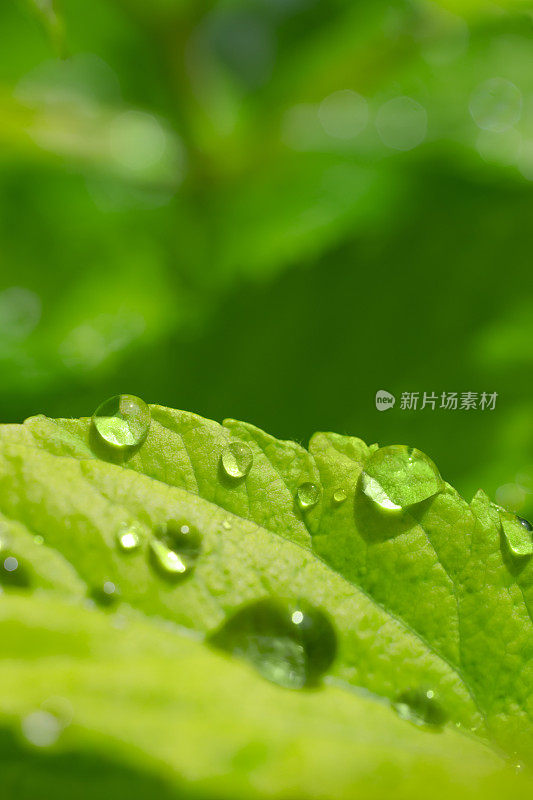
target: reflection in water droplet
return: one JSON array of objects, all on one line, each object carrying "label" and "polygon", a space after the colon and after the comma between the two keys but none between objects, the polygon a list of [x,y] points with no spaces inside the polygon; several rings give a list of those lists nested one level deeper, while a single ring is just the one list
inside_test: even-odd
[{"label": "reflection in water droplet", "polygon": [[300,508],[305,511],[310,509],[316,505],[320,499],[321,491],[317,485],[311,482],[304,482],[297,488],[297,501]]},{"label": "reflection in water droplet", "polygon": [[478,127],[484,130],[496,132],[502,132],[510,128],[519,121],[522,111],[522,96],[520,90],[511,82],[502,78],[492,78],[479,85],[472,94],[469,107],[472,118]]},{"label": "reflection in water droplet", "polygon": [[250,471],[253,461],[253,455],[249,446],[242,442],[235,441],[224,447],[221,458],[223,469],[228,476],[235,479],[239,479],[245,477]]},{"label": "reflection in water droplet", "polygon": [[64,727],[60,720],[53,714],[43,710],[39,710],[29,714],[22,719],[21,724],[22,734],[29,743],[37,747],[49,747],[56,743]]},{"label": "reflection in water droplet", "polygon": [[424,107],[412,98],[405,96],[401,96],[392,99],[383,104],[378,110],[375,123],[380,138],[387,147],[402,151],[407,151],[416,147],[425,140],[427,129],[427,113]]},{"label": "reflection in water droplet", "polygon": [[504,510],[500,510],[500,520],[503,533],[507,544],[512,554],[516,556],[529,556],[533,554],[533,540],[531,535],[532,527],[528,521],[516,515]]},{"label": "reflection in water droplet", "polygon": [[325,614],[306,602],[268,599],[263,599],[251,603],[240,609],[209,638],[212,645],[251,662],[263,676],[274,683],[289,688],[297,689],[316,684],[333,662],[336,652],[336,635],[331,623]]},{"label": "reflection in water droplet", "polygon": [[201,552],[201,537],[199,531],[186,520],[178,519],[171,519],[156,532],[156,538],[151,540],[150,547],[152,562],[163,576],[173,579],[191,573]]},{"label": "reflection in water droplet", "polygon": [[423,726],[435,730],[441,730],[448,718],[444,710],[435,697],[434,690],[416,689],[408,689],[397,697],[393,705],[400,718],[419,726]]},{"label": "reflection in water droplet", "polygon": [[325,98],[320,105],[318,111],[319,120],[325,132],[335,138],[347,140],[355,137],[366,127],[369,117],[367,100],[358,93],[348,89],[334,92]]},{"label": "reflection in water droplet", "polygon": [[345,490],[341,488],[338,488],[333,494],[333,500],[335,504],[339,505],[343,503],[344,503],[347,498],[347,495]]},{"label": "reflection in water droplet", "polygon": [[142,534],[139,528],[135,524],[123,526],[117,533],[117,543],[120,549],[126,552],[132,552],[139,549],[142,543]]},{"label": "reflection in water droplet", "polygon": [[394,445],[381,448],[374,452],[367,461],[361,474],[361,488],[369,498],[383,509],[396,510],[421,502],[440,492],[444,485],[435,465],[425,454],[416,449],[401,445]]},{"label": "reflection in water droplet", "polygon": [[150,424],[150,410],[146,403],[141,399],[132,395],[122,394],[113,397],[101,404],[95,412],[92,419],[94,427],[103,441],[107,444],[117,449],[123,449],[137,447],[142,443],[148,432]]}]

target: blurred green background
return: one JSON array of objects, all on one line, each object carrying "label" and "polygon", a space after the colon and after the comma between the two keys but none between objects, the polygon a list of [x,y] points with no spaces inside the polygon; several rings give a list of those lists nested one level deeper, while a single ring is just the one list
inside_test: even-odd
[{"label": "blurred green background", "polygon": [[[277,436],[306,442],[315,429],[355,434],[371,442],[412,444],[427,452],[468,500],[480,485],[502,504],[533,517],[533,68],[533,3],[521,1],[444,0],[437,2],[330,0],[62,0],[4,0],[0,7],[0,420],[20,421],[36,412],[56,416],[88,416],[105,397],[122,391],[220,420],[229,416],[252,422]],[[403,392],[499,392],[495,410],[401,410]],[[393,410],[377,412],[374,397],[383,388],[399,398]]]}]

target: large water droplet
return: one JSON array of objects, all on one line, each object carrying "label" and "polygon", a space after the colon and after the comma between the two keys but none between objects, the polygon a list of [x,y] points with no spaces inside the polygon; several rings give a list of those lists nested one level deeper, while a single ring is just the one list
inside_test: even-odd
[{"label": "large water droplet", "polygon": [[222,452],[221,460],[223,468],[227,476],[236,479],[244,478],[250,471],[253,461],[253,455],[249,446],[245,442],[234,441],[225,446]]},{"label": "large water droplet", "polygon": [[182,519],[172,519],[158,529],[156,537],[150,543],[152,561],[158,570],[167,578],[176,578],[188,574],[193,570],[201,551],[201,537],[199,531],[187,521]]},{"label": "large water droplet", "polygon": [[264,599],[250,603],[237,611],[220,629],[210,636],[210,642],[215,646],[252,663],[265,678],[284,687],[296,689],[316,684],[333,662],[336,652],[336,635],[331,623],[325,614],[306,602],[272,599]]},{"label": "large water droplet", "polygon": [[134,524],[129,525],[124,525],[117,533],[117,544],[120,549],[125,552],[132,552],[139,549],[142,543],[142,533],[139,527]]},{"label": "large water droplet", "polygon": [[436,698],[433,690],[419,689],[408,689],[400,694],[396,699],[393,706],[400,718],[419,726],[424,726],[434,730],[441,730],[448,718],[444,710]]},{"label": "large water droplet", "polygon": [[500,519],[503,533],[508,546],[511,552],[516,556],[529,556],[533,554],[533,541],[531,532],[533,528],[528,521],[516,515],[504,510],[500,510]]},{"label": "large water droplet", "polygon": [[316,505],[320,499],[321,491],[317,485],[311,482],[304,482],[297,488],[297,501],[300,508],[305,511],[310,509]]},{"label": "large water droplet", "polygon": [[401,445],[394,445],[378,449],[370,456],[361,475],[361,486],[363,491],[371,500],[384,509],[397,510],[423,501],[433,496],[442,490],[443,482],[434,463],[421,451]]},{"label": "large water droplet", "polygon": [[150,424],[150,411],[148,405],[141,399],[132,395],[123,394],[112,397],[100,405],[95,412],[92,419],[95,429],[104,442],[116,449],[123,450],[136,447],[142,443],[148,432]]}]

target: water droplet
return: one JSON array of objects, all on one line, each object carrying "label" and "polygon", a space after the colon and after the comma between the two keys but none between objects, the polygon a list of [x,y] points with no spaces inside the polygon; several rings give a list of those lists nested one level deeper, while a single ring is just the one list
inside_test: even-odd
[{"label": "water droplet", "polygon": [[114,582],[107,580],[100,586],[92,589],[91,594],[92,599],[100,605],[109,606],[117,602],[120,596],[120,591]]},{"label": "water droplet", "polygon": [[384,509],[397,510],[423,501],[435,495],[443,489],[443,482],[434,463],[421,451],[401,445],[395,445],[381,448],[374,452],[367,461],[361,474],[361,486],[363,491],[371,500]]},{"label": "water droplet", "polygon": [[28,742],[37,747],[49,747],[56,743],[64,727],[60,720],[53,714],[47,711],[39,710],[31,713],[24,717],[21,722],[22,733]]},{"label": "water droplet", "polygon": [[345,490],[341,488],[338,489],[333,492],[333,500],[335,504],[339,505],[343,503],[344,503],[347,498],[347,494]]},{"label": "water droplet", "polygon": [[471,116],[478,127],[484,130],[496,132],[502,132],[510,128],[519,121],[522,111],[522,95],[517,86],[505,79],[496,77],[488,80],[479,85],[472,94],[469,107]]},{"label": "water droplet", "polygon": [[142,543],[142,539],[143,539],[141,530],[135,524],[123,526],[117,533],[117,543],[120,549],[125,552],[132,552],[139,549]]},{"label": "water droplet", "polygon": [[101,404],[95,412],[92,419],[95,429],[103,441],[114,448],[121,450],[137,447],[142,443],[148,432],[150,424],[150,411],[148,405],[141,399],[132,395],[123,394],[115,396]]},{"label": "water droplet", "polygon": [[33,538],[35,544],[39,546],[44,544],[44,537],[41,535],[35,535]]},{"label": "water droplet", "polygon": [[418,689],[408,689],[399,695],[394,702],[393,706],[400,718],[408,721],[416,725],[427,727],[434,730],[441,730],[448,718],[444,710],[435,697],[434,690]]},{"label": "water droplet", "polygon": [[320,499],[321,491],[317,485],[311,482],[304,482],[297,488],[297,501],[300,508],[305,511],[310,509],[316,505]]},{"label": "water droplet", "polygon": [[264,599],[250,603],[240,609],[209,638],[211,644],[246,660],[252,663],[263,676],[274,683],[289,688],[297,689],[316,684],[333,662],[336,652],[336,635],[331,623],[325,614],[306,602],[274,599]]},{"label": "water droplet", "polygon": [[232,526],[231,522],[229,518],[227,518],[223,520],[222,524],[224,529],[226,530],[230,530]]},{"label": "water droplet", "polygon": [[172,519],[158,529],[156,537],[150,541],[150,547],[152,560],[157,569],[167,578],[176,578],[189,574],[193,570],[201,551],[201,537],[197,528],[184,519]]},{"label": "water droplet", "polygon": [[526,520],[516,515],[504,510],[500,510],[500,520],[503,533],[508,546],[511,552],[516,556],[529,556],[533,554],[533,541],[531,533],[533,529],[530,523]]},{"label": "water droplet", "polygon": [[30,583],[28,575],[19,558],[11,554],[4,552],[3,557],[0,561],[0,584],[17,588],[24,588],[28,587]]},{"label": "water droplet", "polygon": [[223,468],[227,476],[236,479],[244,478],[250,471],[253,461],[253,455],[249,446],[243,442],[234,441],[224,447],[221,458]]},{"label": "water droplet", "polygon": [[520,523],[526,530],[530,532],[533,531],[533,526],[528,520],[517,515],[517,518]]}]

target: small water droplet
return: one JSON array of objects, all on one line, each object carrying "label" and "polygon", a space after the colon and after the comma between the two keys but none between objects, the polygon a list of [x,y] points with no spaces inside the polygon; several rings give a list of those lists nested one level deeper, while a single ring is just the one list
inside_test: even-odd
[{"label": "small water droplet", "polygon": [[0,562],[0,583],[4,585],[19,588],[25,588],[29,586],[30,581],[26,570],[18,557],[4,552],[3,558]]},{"label": "small water droplet", "polygon": [[341,488],[338,489],[333,492],[333,500],[336,505],[340,505],[340,504],[344,503],[347,498],[347,494],[345,490]]},{"label": "small water droplet", "polygon": [[316,505],[320,499],[321,491],[317,485],[311,482],[304,482],[297,488],[297,501],[300,508],[305,511],[310,509]]},{"label": "small water droplet", "polygon": [[201,537],[198,529],[187,521],[182,519],[170,519],[156,531],[156,537],[150,541],[150,548],[152,561],[156,567],[165,577],[174,578],[188,574],[193,570],[201,551]]},{"label": "small water droplet", "polygon": [[434,690],[418,689],[409,689],[397,696],[393,706],[399,717],[416,725],[427,727],[434,730],[441,730],[448,718],[444,710],[435,697]]},{"label": "small water droplet", "polygon": [[419,503],[439,493],[444,485],[435,465],[428,456],[416,449],[401,445],[395,445],[381,448],[374,452],[367,461],[361,474],[361,489],[369,498],[383,509],[396,510]]},{"label": "small water droplet", "polygon": [[92,599],[100,605],[109,606],[117,602],[120,596],[120,591],[114,582],[107,580],[101,586],[93,588],[91,595]]},{"label": "small water droplet", "polygon": [[533,554],[533,540],[531,535],[532,527],[528,521],[512,513],[502,509],[500,512],[500,520],[503,533],[507,544],[513,555],[518,556],[529,556]]},{"label": "small water droplet", "polygon": [[49,747],[56,743],[64,727],[60,720],[53,714],[44,710],[39,710],[31,713],[24,717],[21,722],[21,727],[23,735],[28,742],[36,747],[44,748]]},{"label": "small water droplet", "polygon": [[223,468],[227,476],[234,479],[240,479],[245,477],[250,471],[253,461],[253,455],[249,446],[245,442],[234,441],[225,446],[222,452],[221,460]]},{"label": "small water droplet", "polygon": [[34,539],[34,543],[39,546],[44,544],[44,537],[41,535],[36,535],[32,538]]},{"label": "small water droplet", "polygon": [[229,530],[233,527],[229,518],[225,518],[222,523],[224,529],[227,530]]},{"label": "small water droplet", "polygon": [[103,441],[114,448],[120,450],[137,447],[142,443],[148,432],[150,424],[150,411],[148,405],[141,399],[132,395],[123,394],[115,396],[101,404],[95,412],[92,419],[94,427]]},{"label": "small water droplet", "polygon": [[132,552],[139,549],[142,543],[142,533],[138,526],[134,524],[130,525],[124,525],[117,533],[117,543],[120,549],[125,552]]},{"label": "small water droplet", "polygon": [[325,614],[306,602],[274,599],[264,599],[250,603],[240,609],[215,632],[209,638],[210,644],[252,663],[263,676],[274,683],[289,688],[298,689],[316,684],[333,662],[336,652],[336,635],[331,623]]}]

